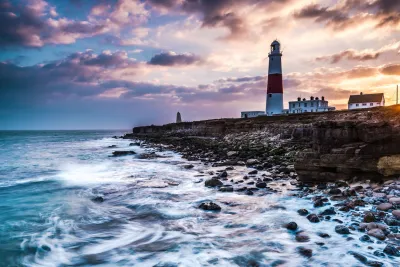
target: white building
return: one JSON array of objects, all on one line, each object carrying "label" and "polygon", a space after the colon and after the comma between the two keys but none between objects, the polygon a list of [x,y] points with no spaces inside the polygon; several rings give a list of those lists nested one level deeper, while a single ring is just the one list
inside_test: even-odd
[{"label": "white building", "polygon": [[281,60],[282,56],[282,53],[280,49],[280,43],[276,40],[271,43],[271,48],[270,52],[268,56],[269,58],[268,81],[267,85],[266,106],[266,115],[270,116],[282,114],[283,110],[283,89],[282,68],[282,64]]},{"label": "white building", "polygon": [[349,98],[348,104],[348,108],[349,110],[354,109],[360,109],[376,107],[381,106],[385,106],[385,100],[384,95],[383,93],[371,94],[363,94],[361,91],[360,95],[351,95]]},{"label": "white building", "polygon": [[300,97],[295,101],[290,101],[289,104],[289,113],[293,114],[294,113],[318,112],[334,111],[336,107],[332,107],[328,106],[328,102],[322,95],[321,100],[320,98],[311,96],[309,100],[304,99],[306,98],[301,99]]},{"label": "white building", "polygon": [[241,112],[241,118],[252,118],[260,116],[265,115],[265,112],[263,111],[245,111]]}]

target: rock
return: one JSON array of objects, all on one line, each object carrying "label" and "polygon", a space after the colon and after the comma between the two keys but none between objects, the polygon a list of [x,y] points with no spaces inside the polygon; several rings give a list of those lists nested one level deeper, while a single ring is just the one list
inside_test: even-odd
[{"label": "rock", "polygon": [[246,165],[248,166],[252,166],[256,165],[260,163],[259,160],[255,159],[249,159],[246,161]]},{"label": "rock", "polygon": [[109,148],[116,148],[118,146],[114,145],[110,145],[110,146],[107,147]]},{"label": "rock", "polygon": [[308,249],[303,247],[298,247],[297,250],[299,253],[301,255],[309,258],[312,257],[312,249]]},{"label": "rock", "polygon": [[351,251],[348,253],[354,256],[354,258],[355,258],[361,262],[363,263],[367,263],[368,259],[364,256],[359,253]]},{"label": "rock", "polygon": [[386,211],[392,208],[394,206],[390,203],[382,203],[377,206],[377,210]]},{"label": "rock", "polygon": [[141,159],[153,159],[161,157],[161,156],[158,155],[154,152],[150,152],[152,153],[147,153],[139,154],[138,158]]},{"label": "rock", "polygon": [[375,222],[376,220],[374,213],[370,212],[369,213],[368,211],[364,213],[363,221],[367,223],[371,222]]},{"label": "rock", "polygon": [[314,203],[314,207],[320,207],[324,206],[324,201],[321,199],[317,199]]},{"label": "rock", "polygon": [[387,254],[387,255],[394,256],[400,256],[400,254],[399,250],[395,247],[391,245],[387,245],[384,249],[383,252]]},{"label": "rock", "polygon": [[93,202],[100,203],[104,202],[104,198],[100,196],[97,196],[91,199]]},{"label": "rock", "polygon": [[339,189],[337,188],[333,188],[331,189],[330,189],[328,193],[332,195],[338,195],[342,193],[343,192]]},{"label": "rock", "polygon": [[394,198],[390,198],[389,201],[391,204],[396,205],[400,204],[400,197],[396,198],[398,197],[392,197]]},{"label": "rock", "polygon": [[395,218],[400,219],[400,210],[394,210],[393,209],[392,214]]},{"label": "rock", "polygon": [[363,242],[373,243],[373,242],[369,236],[367,235],[363,235],[359,240]]},{"label": "rock", "polygon": [[307,217],[308,220],[313,223],[317,223],[320,222],[320,221],[317,215],[315,214],[309,214]]},{"label": "rock", "polygon": [[183,165],[183,168],[186,169],[190,169],[194,168],[194,165],[190,164],[186,164],[188,165]]},{"label": "rock", "polygon": [[201,209],[209,211],[220,211],[221,209],[222,208],[218,205],[212,202],[204,202],[206,203],[201,203],[199,207]]},{"label": "rock", "polygon": [[326,189],[327,187],[328,186],[324,183],[319,184],[317,185],[317,189],[322,190]]},{"label": "rock", "polygon": [[130,143],[129,146],[140,146],[140,142],[135,142],[137,143]]},{"label": "rock", "polygon": [[239,153],[236,151],[230,151],[228,152],[227,153],[228,158],[229,157],[235,156]]},{"label": "rock", "polygon": [[133,151],[115,151],[111,154],[115,157],[120,156],[132,155],[137,154]]},{"label": "rock", "polygon": [[258,170],[253,170],[248,173],[250,175],[254,175],[258,173]]},{"label": "rock", "polygon": [[254,195],[254,192],[250,190],[247,190],[246,193],[246,195]]},{"label": "rock", "polygon": [[337,225],[335,228],[335,232],[339,234],[350,234],[350,232],[348,228],[342,225]]},{"label": "rock", "polygon": [[257,188],[266,188],[267,184],[264,182],[257,182],[256,185]]},{"label": "rock", "polygon": [[297,242],[308,242],[310,240],[309,236],[305,233],[304,232],[300,232],[298,233],[297,233],[295,238]]},{"label": "rock", "polygon": [[304,216],[308,215],[309,211],[308,213],[308,210],[304,209],[300,209],[297,211],[299,215]]},{"label": "rock", "polygon": [[221,192],[233,192],[233,187],[229,187],[231,186],[227,187],[222,187],[218,190]]},{"label": "rock", "polygon": [[374,261],[368,261],[367,264],[367,266],[376,267],[380,267],[385,266],[382,262]]},{"label": "rock", "polygon": [[384,240],[386,237],[384,233],[381,229],[377,228],[373,229],[372,229],[367,232],[368,235],[371,236],[372,236],[380,240]]},{"label": "rock", "polygon": [[220,178],[224,178],[228,176],[228,173],[225,171],[224,171],[220,173],[219,176]]},{"label": "rock", "polygon": [[223,184],[220,180],[213,178],[205,181],[205,186],[209,187],[213,187],[222,186]]},{"label": "rock", "polygon": [[325,233],[317,233],[317,235],[323,238],[330,238],[331,236],[329,234]]},{"label": "rock", "polygon": [[335,215],[336,213],[333,207],[329,208],[320,213],[320,215],[325,215],[323,216],[328,215]]},{"label": "rock", "polygon": [[293,230],[293,231],[297,229],[298,227],[297,223],[293,222],[290,222],[284,226],[289,230]]}]

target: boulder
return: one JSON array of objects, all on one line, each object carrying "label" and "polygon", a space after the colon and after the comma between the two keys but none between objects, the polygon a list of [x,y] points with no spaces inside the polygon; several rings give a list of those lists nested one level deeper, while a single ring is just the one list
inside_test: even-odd
[{"label": "boulder", "polygon": [[136,152],[132,151],[115,151],[111,154],[115,157],[121,156],[132,155],[136,154]]},{"label": "boulder", "polygon": [[386,211],[392,208],[394,206],[390,203],[382,203],[377,206],[377,210]]},{"label": "boulder", "polygon": [[299,253],[301,255],[309,258],[312,257],[312,249],[310,249],[302,247],[298,247],[297,250]]},{"label": "boulder", "polygon": [[186,169],[190,169],[194,168],[194,165],[190,164],[187,164],[182,166],[184,167],[182,168]]},{"label": "boulder", "polygon": [[295,238],[297,242],[308,242],[310,239],[308,235],[304,232],[301,232],[297,233]]},{"label": "boulder", "polygon": [[292,230],[293,231],[297,229],[298,227],[297,223],[295,222],[290,222],[285,225],[285,226],[288,230]]},{"label": "boulder", "polygon": [[222,187],[218,190],[221,192],[233,192],[233,187],[229,186],[230,187],[224,187],[226,186]]},{"label": "boulder", "polygon": [[222,186],[223,184],[220,180],[213,178],[205,181],[205,186],[209,187],[213,187]]},{"label": "boulder", "polygon": [[308,210],[304,209],[300,209],[297,211],[299,215],[304,216],[308,215],[309,214]]},{"label": "boulder", "polygon": [[380,240],[384,240],[386,237],[384,233],[381,229],[377,228],[375,228],[370,230],[366,233],[370,236],[372,236]]},{"label": "boulder", "polygon": [[236,156],[238,153],[237,151],[229,151],[228,153],[227,151],[227,156],[230,157]]},{"label": "boulder", "polygon": [[250,175],[254,175],[258,173],[258,170],[253,170],[248,173]]},{"label": "boulder", "polygon": [[257,188],[266,188],[267,184],[264,182],[257,182],[256,185]]},{"label": "boulder", "polygon": [[369,213],[368,211],[364,213],[363,221],[367,223],[371,222],[375,222],[376,220],[374,213],[370,212]]},{"label": "boulder", "polygon": [[219,176],[221,178],[226,178],[228,175],[229,174],[225,171],[224,171],[220,173]]},{"label": "boulder", "polygon": [[389,201],[391,204],[396,205],[400,204],[400,198],[398,197],[392,197],[394,198],[390,198]]},{"label": "boulder", "polygon": [[260,163],[259,160],[255,159],[249,159],[246,161],[246,165],[248,166],[252,166],[256,165]]},{"label": "boulder", "polygon": [[400,210],[393,210],[392,213],[395,218],[400,219]]},{"label": "boulder", "polygon": [[396,257],[400,256],[400,254],[399,250],[395,247],[391,245],[387,245],[384,249],[384,250],[382,251],[388,255],[392,256],[396,256]]},{"label": "boulder", "polygon": [[334,188],[330,189],[328,193],[332,195],[338,195],[342,193],[342,191],[338,188]]},{"label": "boulder", "polygon": [[339,234],[350,234],[350,232],[348,228],[342,225],[337,225],[335,228],[335,232]]},{"label": "boulder", "polygon": [[201,203],[199,207],[201,209],[209,211],[220,211],[221,209],[221,207],[215,203],[211,202],[204,202],[206,203]]},{"label": "boulder", "polygon": [[317,223],[321,221],[320,220],[316,214],[309,214],[307,217],[308,220],[313,223]]},{"label": "boulder", "polygon": [[320,215],[335,215],[336,213],[333,207],[332,207],[330,208],[329,208],[320,213]]}]

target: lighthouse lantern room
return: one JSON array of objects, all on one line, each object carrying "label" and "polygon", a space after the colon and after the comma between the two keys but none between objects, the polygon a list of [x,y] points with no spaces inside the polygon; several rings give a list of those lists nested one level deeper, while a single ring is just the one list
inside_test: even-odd
[{"label": "lighthouse lantern room", "polygon": [[280,43],[276,40],[271,43],[271,50],[269,54],[269,65],[267,89],[266,104],[266,115],[269,116],[281,114],[283,110],[283,88],[282,69],[282,65],[281,60],[282,54],[280,48]]}]

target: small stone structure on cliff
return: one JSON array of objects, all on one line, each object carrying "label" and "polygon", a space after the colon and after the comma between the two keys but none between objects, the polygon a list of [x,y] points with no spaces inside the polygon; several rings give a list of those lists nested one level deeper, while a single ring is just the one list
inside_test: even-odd
[{"label": "small stone structure on cliff", "polygon": [[177,112],[176,119],[176,123],[181,123],[182,121],[180,112]]}]

